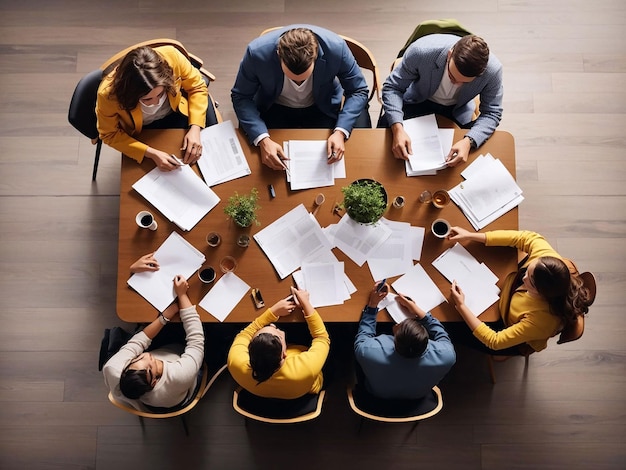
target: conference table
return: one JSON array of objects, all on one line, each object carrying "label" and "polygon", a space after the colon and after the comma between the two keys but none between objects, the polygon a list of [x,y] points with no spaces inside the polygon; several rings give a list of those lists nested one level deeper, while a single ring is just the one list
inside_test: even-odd
[{"label": "conference table", "polygon": [[[431,176],[407,177],[404,162],[393,157],[391,150],[392,137],[389,129],[355,129],[346,143],[345,158],[347,179],[336,179],[334,186],[291,191],[284,171],[275,171],[262,164],[259,149],[249,144],[243,132],[237,129],[237,134],[251,170],[250,175],[211,187],[221,200],[191,231],[184,231],[168,220],[131,186],[156,166],[149,158],[140,163],[122,155],[121,170],[117,290],[117,314],[123,321],[140,323],[152,321],[159,313],[150,303],[127,285],[130,265],[142,255],[155,251],[174,230],[206,256],[205,266],[214,267],[218,277],[213,284],[203,284],[195,273],[190,277],[188,295],[196,305],[220,278],[219,262],[224,256],[231,255],[238,261],[235,274],[253,288],[260,289],[267,308],[290,294],[290,286],[295,285],[290,275],[281,280],[268,258],[252,236],[301,203],[313,212],[315,196],[322,192],[326,199],[315,215],[322,228],[340,221],[341,215],[332,210],[343,199],[341,189],[357,179],[368,178],[381,182],[388,193],[389,204],[384,217],[390,220],[408,222],[412,225],[426,228],[423,247],[419,262],[447,299],[450,299],[450,282],[430,263],[454,243],[448,240],[436,238],[430,231],[432,220],[443,217],[451,223],[473,231],[472,226],[459,208],[452,202],[441,209],[419,202],[419,195],[425,190],[450,189],[464,180],[460,172],[480,154],[489,153],[500,160],[515,178],[515,153],[513,136],[506,131],[498,131],[479,149],[471,152],[467,163],[442,170]],[[357,289],[350,299],[339,305],[320,307],[319,312],[325,322],[357,322],[375,281],[366,265],[360,267],[338,249],[332,251],[344,265],[345,272]],[[261,225],[242,229],[229,220],[223,210],[228,198],[235,193],[249,193],[252,188],[258,188],[260,209],[257,214]],[[517,250],[507,247],[487,247],[477,243],[467,243],[466,247],[477,260],[486,264],[502,282],[507,274],[517,269]],[[162,130],[145,130],[140,136],[140,140],[155,148],[181,156],[180,146],[185,132],[182,128]],[[331,131],[315,129],[271,130],[271,137],[277,142],[292,140],[326,140]],[[257,310],[249,292],[227,317],[224,322],[250,322],[264,310]],[[488,225],[485,230],[518,229],[518,209],[515,208]],[[432,310],[432,315],[442,321],[462,321],[452,303],[444,302]],[[144,209],[150,211],[159,225],[156,231],[139,228],[135,221],[136,214]],[[493,321],[499,317],[496,303],[479,316],[482,321]],[[223,240],[218,247],[209,247],[205,236],[212,231],[218,232]],[[244,249],[237,245],[237,239],[242,232],[251,236],[250,245]],[[303,321],[302,313],[297,310],[292,314],[281,319],[282,323]],[[217,322],[214,317],[198,306],[198,311],[203,322]],[[400,195],[405,197],[405,205],[400,208],[392,207],[391,200]],[[378,315],[379,321],[393,322],[385,310]],[[466,131],[456,127],[454,141],[460,139]],[[270,198],[268,184],[275,189],[275,198]],[[192,166],[198,174],[197,165]]]}]

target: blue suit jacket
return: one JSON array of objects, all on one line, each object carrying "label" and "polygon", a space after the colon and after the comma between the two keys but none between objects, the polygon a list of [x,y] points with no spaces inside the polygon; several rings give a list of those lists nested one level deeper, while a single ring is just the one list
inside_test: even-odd
[{"label": "blue suit jacket", "polygon": [[[277,46],[280,37],[285,31],[299,27],[311,29],[318,39],[319,47],[313,73],[313,95],[316,106],[325,114],[338,120],[335,127],[341,127],[350,133],[359,115],[366,105],[368,96],[367,82],[346,43],[341,37],[325,29],[309,25],[292,25],[268,33],[254,40],[248,45],[231,92],[231,99],[241,127],[247,134],[251,142],[262,133],[268,132],[265,124],[260,117],[260,112],[268,109],[276,100],[282,91],[284,76],[277,53]],[[345,101],[342,109],[341,102],[345,93]]]},{"label": "blue suit jacket", "polygon": [[[448,34],[431,34],[418,39],[406,50],[401,63],[392,72],[383,85],[383,105],[389,126],[403,120],[402,103],[419,103],[429,99],[436,91],[446,70],[447,52],[461,37]],[[492,135],[501,120],[503,91],[502,80],[502,65],[494,55],[490,54],[486,70],[471,82],[462,85],[457,98],[457,103],[453,109],[453,115],[458,122],[465,124],[471,122],[473,112],[475,107],[473,100],[476,96],[480,96],[480,114],[471,128],[467,133],[479,146]]]}]

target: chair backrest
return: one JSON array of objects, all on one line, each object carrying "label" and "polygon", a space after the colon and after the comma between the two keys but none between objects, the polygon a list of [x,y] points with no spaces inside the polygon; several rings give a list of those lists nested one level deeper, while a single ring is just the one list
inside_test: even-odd
[{"label": "chair backrest", "polygon": [[463,37],[472,33],[461,25],[456,19],[442,19],[440,20],[427,20],[418,24],[397,56],[398,58],[402,57],[407,48],[416,40],[421,37],[432,34],[452,34]]},{"label": "chair backrest", "polygon": [[71,125],[84,135],[93,141],[98,139],[97,120],[95,109],[97,97],[97,91],[102,79],[103,74],[101,69],[97,69],[84,76],[78,83],[72,96],[68,111],[68,120]]},{"label": "chair backrest", "polygon": [[[584,331],[585,315],[581,315],[577,317],[575,322],[565,327],[560,334],[556,344],[562,344],[577,340],[583,335]],[[589,290],[590,296],[590,301],[588,305],[591,306],[595,300],[597,290],[595,276],[590,272],[584,272],[579,275],[583,282],[583,286]]]},{"label": "chair backrest", "polygon": [[325,390],[321,390],[319,394],[307,394],[302,397],[295,399],[283,399],[265,398],[257,396],[240,387],[233,392],[233,407],[235,411],[247,418],[253,419],[257,421],[274,424],[292,424],[311,420],[316,418],[320,415],[325,395]]},{"label": "chair backrest", "polygon": [[117,407],[131,414],[141,417],[159,419],[175,417],[186,413],[195,407],[219,375],[226,369],[226,365],[219,369],[209,380],[208,373],[208,366],[203,362],[201,383],[196,387],[195,396],[182,407],[166,408],[153,411],[144,411],[135,409],[123,403],[117,402],[110,391],[108,397],[110,402]]},{"label": "chair backrest", "polygon": [[357,414],[370,420],[395,423],[413,422],[429,418],[440,412],[443,407],[442,395],[440,389],[435,385],[429,394],[423,398],[418,400],[386,400],[375,397],[364,390],[364,387],[350,388],[347,389],[348,401],[352,410]]},{"label": "chair backrest", "polygon": [[341,35],[339,36],[344,39],[351,51],[359,67],[371,71],[372,75],[372,90],[368,99],[368,102],[376,95],[378,102],[382,104],[381,94],[382,96],[382,86],[379,75],[378,69],[375,58],[369,49],[361,43],[351,38]]}]

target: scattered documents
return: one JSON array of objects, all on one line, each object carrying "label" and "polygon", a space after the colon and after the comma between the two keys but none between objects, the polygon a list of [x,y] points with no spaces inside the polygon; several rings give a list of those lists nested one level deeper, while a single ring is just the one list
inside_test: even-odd
[{"label": "scattered documents", "polygon": [[175,223],[182,229],[187,231],[192,229],[209,211],[219,203],[220,199],[188,165],[184,165],[165,173],[156,167],[131,186],[147,200],[169,220]]},{"label": "scattered documents", "polygon": [[221,322],[228,316],[249,290],[250,286],[232,272],[228,272],[223,275],[199,303],[199,306],[205,310]]},{"label": "scattered documents", "polygon": [[197,162],[207,186],[211,186],[245,176],[250,175],[251,171],[244,153],[234,128],[232,121],[227,121],[204,128],[200,133],[202,146],[202,156]]},{"label": "scattered documents", "polygon": [[361,224],[353,220],[345,213],[339,223],[330,231],[325,232],[327,236],[332,237],[334,246],[338,247],[342,251],[359,266],[362,266],[374,250],[381,246],[391,236],[391,229],[386,225],[382,223],[370,224]]},{"label": "scattered documents", "polygon": [[[428,275],[422,266],[418,263],[413,266],[407,273],[395,281],[392,285],[396,292],[401,293],[412,298],[415,303],[426,312],[431,310],[446,300],[444,296],[433,281]],[[388,306],[388,310],[395,307],[399,308],[397,301],[395,306],[392,304]]]},{"label": "scattered documents", "polygon": [[374,280],[379,280],[405,274],[409,269],[413,267],[412,257],[411,228],[410,224],[406,222],[393,221],[382,218],[380,222],[389,228],[391,233],[387,240],[369,253],[367,260],[368,266]]},{"label": "scattered documents", "polygon": [[523,200],[522,191],[510,173],[499,159],[495,159],[491,154],[480,156],[461,173],[467,180],[452,188],[449,192],[451,198],[461,209],[476,230],[480,230],[499,217],[520,204]]},{"label": "scattered documents", "polygon": [[202,266],[206,257],[176,232],[172,232],[159,248],[154,252],[154,257],[158,262],[160,267],[159,271],[134,273],[127,281],[128,285],[140,294],[158,310],[162,312],[171,304],[175,297],[173,280],[175,276],[180,275],[187,279]]},{"label": "scattered documents", "polygon": [[499,299],[500,290],[497,286],[498,278],[485,264],[477,261],[466,248],[457,242],[454,246],[443,252],[432,264],[438,270],[451,282],[455,280],[465,295],[465,304],[474,315],[478,316]]},{"label": "scattered documents", "polygon": [[308,258],[315,258],[320,252],[329,251],[333,248],[315,218],[306,209],[304,205],[300,204],[268,226],[257,233],[253,236],[272,264],[282,280],[301,266],[303,261]]},{"label": "scattered documents", "polygon": [[409,155],[408,160],[410,166],[411,172],[420,172],[431,171],[441,169],[446,167],[445,156],[443,152],[436,119],[433,114],[408,119],[403,121],[403,126],[405,131],[411,139],[412,154]]},{"label": "scattered documents", "polygon": [[[444,160],[449,153],[451,148],[452,148],[454,135],[454,129],[450,128],[439,128],[438,133],[442,151],[442,155]],[[434,175],[437,173],[437,169],[418,170],[414,170],[409,159],[405,163],[406,176],[417,176]],[[412,145],[413,152],[415,153],[416,146]],[[448,167],[446,165],[440,169]],[[420,158],[418,154],[416,158]]]}]

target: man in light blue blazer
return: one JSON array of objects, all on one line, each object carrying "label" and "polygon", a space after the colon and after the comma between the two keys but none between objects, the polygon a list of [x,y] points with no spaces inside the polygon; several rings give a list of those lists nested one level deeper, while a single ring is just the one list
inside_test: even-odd
[{"label": "man in light blue blazer", "polygon": [[[502,63],[491,53],[483,38],[473,35],[461,37],[449,34],[431,34],[417,39],[404,53],[401,63],[392,72],[383,85],[383,99],[384,115],[379,124],[391,127],[393,135],[392,149],[395,157],[406,160],[412,152],[410,139],[403,128],[402,120],[433,113],[448,117],[464,128],[469,128],[464,138],[454,144],[447,157],[448,166],[453,166],[467,160],[470,149],[480,147],[493,133],[501,120],[503,91],[502,80]],[[472,117],[475,107],[474,100],[476,96],[480,96],[479,117],[473,122]]]},{"label": "man in light blue blazer", "polygon": [[354,127],[366,127],[368,88],[362,73],[346,43],[341,37],[325,29],[308,25],[293,25],[264,34],[250,43],[241,62],[237,77],[231,92],[232,102],[241,127],[253,144],[260,147],[262,163],[276,170],[286,169],[283,160],[288,159],[280,145],[271,139],[268,128],[328,128],[334,130],[328,140],[328,162],[333,163],[344,157],[345,143]]}]

